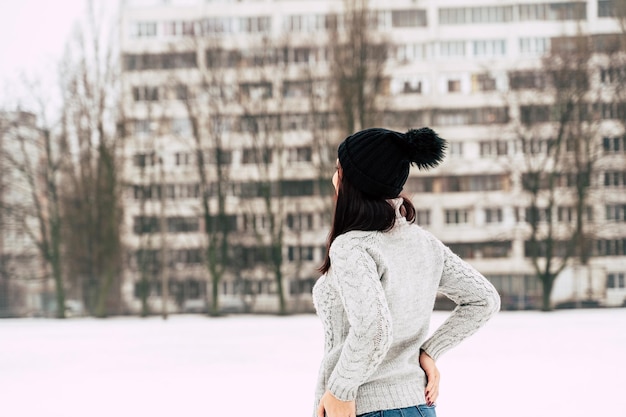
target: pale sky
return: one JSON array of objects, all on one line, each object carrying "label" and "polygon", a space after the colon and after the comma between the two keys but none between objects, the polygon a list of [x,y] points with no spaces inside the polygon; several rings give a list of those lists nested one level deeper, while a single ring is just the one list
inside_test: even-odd
[{"label": "pale sky", "polygon": [[0,79],[2,84],[15,79],[22,72],[29,74],[35,74],[44,73],[55,68],[62,55],[65,42],[71,31],[74,22],[84,14],[84,6],[85,0],[0,0]]},{"label": "pale sky", "polygon": [[[44,96],[52,99],[57,95],[59,63],[63,56],[65,47],[77,22],[86,17],[87,0],[0,0],[0,110],[4,105],[11,107],[19,97],[23,97],[23,79],[26,78],[30,81],[36,81]],[[101,13],[108,12],[115,9],[119,0],[94,0],[94,9]]]}]

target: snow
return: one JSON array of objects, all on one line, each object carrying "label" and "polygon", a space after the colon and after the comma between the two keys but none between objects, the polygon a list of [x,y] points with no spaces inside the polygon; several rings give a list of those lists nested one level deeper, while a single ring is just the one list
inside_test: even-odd
[{"label": "snow", "polygon": [[[14,417],[48,416],[55,417],[102,417],[230,416],[291,417],[312,415],[314,386],[323,346],[321,325],[314,315],[284,316],[233,316],[215,319],[198,316],[172,316],[166,321],[156,318],[73,319],[64,321],[40,319],[0,320],[0,415]],[[502,312],[475,335],[442,357],[438,364],[442,377],[438,417],[476,416],[481,417],[551,417],[626,416],[626,309],[571,310],[548,313],[532,312]],[[432,322],[433,328],[444,320],[447,313],[435,312]]]}]

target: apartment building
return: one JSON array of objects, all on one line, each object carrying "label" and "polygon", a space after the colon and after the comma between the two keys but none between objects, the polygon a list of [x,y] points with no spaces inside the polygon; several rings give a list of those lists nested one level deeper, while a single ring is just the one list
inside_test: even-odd
[{"label": "apartment building", "polygon": [[[197,160],[200,147],[212,194],[209,211],[215,214],[223,204],[235,261],[219,281],[220,307],[229,311],[276,312],[279,307],[278,290],[286,296],[288,311],[311,311],[310,291],[325,253],[331,197],[319,178],[332,176],[336,146],[343,138],[330,105],[328,32],[345,5],[339,0],[176,0],[164,1],[134,0],[123,4],[120,32],[127,139],[125,177],[127,182],[125,242],[132,251],[123,292],[129,307],[140,310],[140,293],[145,288],[152,310],[187,311],[206,308],[213,286],[206,267],[207,225],[218,217],[204,217]],[[596,115],[591,133],[599,151],[585,213],[594,230],[588,263],[570,259],[555,281],[552,303],[621,306],[626,302],[626,150],[623,107],[607,91],[623,68],[609,63],[601,48],[622,33],[609,0],[543,1],[390,0],[369,2],[373,30],[387,41],[381,125],[398,130],[428,125],[449,141],[448,157],[440,167],[428,172],[412,172],[405,190],[417,207],[417,223],[431,231],[492,281],[502,296],[505,309],[538,308],[542,288],[529,256],[529,198],[523,187],[527,155],[546,153],[551,145],[551,99],[543,90],[541,71],[552,48],[566,46],[588,33],[596,46],[590,81],[605,98],[589,100],[589,107]],[[270,245],[275,213],[282,221],[280,273],[284,284],[281,290],[258,248]],[[556,190],[557,203],[544,216],[565,232],[573,220],[574,202],[567,192]],[[194,142],[198,126],[190,121],[193,113],[210,122],[210,143]],[[266,183],[279,188],[275,210],[269,212],[258,189]],[[520,141],[520,126],[537,123],[541,139],[525,145]],[[160,254],[167,254],[166,272],[156,274]],[[142,265],[147,258],[149,281],[140,285]],[[193,100],[204,104],[192,111],[189,98],[197,91],[205,92]],[[228,166],[228,181],[221,183],[218,167]],[[215,197],[219,183],[227,187],[222,201]],[[559,180],[568,182],[567,172]]]},{"label": "apartment building", "polygon": [[45,314],[46,300],[46,282],[37,247],[30,237],[28,232],[37,231],[37,225],[32,216],[32,190],[25,173],[35,174],[40,161],[38,160],[39,150],[37,144],[40,132],[36,125],[36,118],[34,114],[21,111],[0,112],[0,317],[32,316]]}]

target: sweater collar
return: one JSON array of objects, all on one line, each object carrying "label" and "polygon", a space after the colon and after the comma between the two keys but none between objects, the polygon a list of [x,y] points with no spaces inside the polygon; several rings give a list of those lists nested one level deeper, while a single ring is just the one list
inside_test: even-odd
[{"label": "sweater collar", "polygon": [[397,197],[397,198],[387,200],[394,208],[396,216],[396,219],[400,219],[400,218],[404,219],[404,217],[406,217],[401,214],[400,209],[401,208],[404,201],[405,200],[401,197]]}]

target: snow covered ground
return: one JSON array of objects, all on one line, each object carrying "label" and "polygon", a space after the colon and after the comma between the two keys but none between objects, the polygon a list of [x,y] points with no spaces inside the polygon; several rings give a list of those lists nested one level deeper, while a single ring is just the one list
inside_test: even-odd
[{"label": "snow covered ground", "polygon": [[[0,416],[7,417],[151,417],[226,416],[286,417],[311,416],[313,407],[312,394],[323,344],[321,326],[316,316],[284,317],[262,316],[236,316],[214,319],[197,316],[173,316],[165,322],[160,319],[117,318],[108,320],[78,319],[63,321],[40,319],[0,320]],[[439,362],[442,377],[438,417],[590,417],[626,417],[626,309],[559,311],[551,313],[529,312],[502,312],[462,345],[444,355]],[[447,313],[436,312],[431,323],[435,326],[444,320]]]}]

